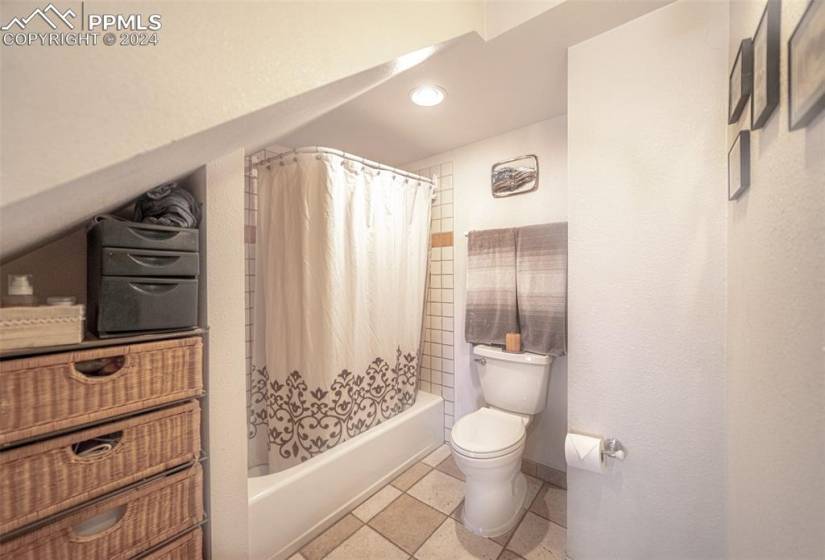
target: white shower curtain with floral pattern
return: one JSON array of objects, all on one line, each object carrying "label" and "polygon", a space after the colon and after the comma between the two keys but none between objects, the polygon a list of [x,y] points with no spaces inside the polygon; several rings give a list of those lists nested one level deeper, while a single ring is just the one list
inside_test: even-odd
[{"label": "white shower curtain with floral pattern", "polygon": [[258,197],[253,351],[249,411],[250,464],[268,464],[269,473],[278,471],[315,456],[389,418],[414,404],[426,280],[432,185],[368,167],[333,154],[293,154],[258,168]]}]

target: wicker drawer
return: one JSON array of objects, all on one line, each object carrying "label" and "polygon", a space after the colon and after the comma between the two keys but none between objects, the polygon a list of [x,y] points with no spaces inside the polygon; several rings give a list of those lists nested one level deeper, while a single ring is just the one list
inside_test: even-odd
[{"label": "wicker drawer", "polygon": [[201,560],[203,557],[202,549],[203,537],[202,530],[199,528],[179,538],[144,558],[143,560]]},{"label": "wicker drawer", "polygon": [[182,405],[77,432],[4,452],[0,456],[0,496],[5,496],[0,505],[0,534],[4,533],[168,469],[197,459],[200,449],[200,410],[197,402],[190,402]]},{"label": "wicker drawer", "polygon": [[18,560],[125,560],[169,539],[200,522],[203,516],[201,465],[197,464],[190,469],[147,484],[83,509],[55,522],[0,544],[0,557]]},{"label": "wicker drawer", "polygon": [[199,336],[165,341],[71,352],[0,362],[0,444],[61,430],[202,394],[202,343]]}]

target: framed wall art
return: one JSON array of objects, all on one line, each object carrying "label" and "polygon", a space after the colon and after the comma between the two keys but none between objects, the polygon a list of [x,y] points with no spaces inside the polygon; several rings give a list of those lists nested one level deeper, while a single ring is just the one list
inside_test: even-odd
[{"label": "framed wall art", "polygon": [[753,86],[751,96],[751,130],[759,129],[765,124],[778,104],[780,93],[780,56],[781,0],[768,0],[756,30],[753,37]]},{"label": "framed wall art", "polygon": [[738,133],[730,150],[728,156],[728,200],[734,200],[740,197],[745,190],[749,187],[750,181],[750,130],[743,130]]},{"label": "framed wall art", "polygon": [[800,20],[788,41],[788,67],[789,129],[794,130],[807,126],[825,107],[825,0],[810,0]]},{"label": "framed wall art", "polygon": [[751,38],[742,39],[729,78],[729,101],[728,124],[732,124],[737,122],[748,100],[752,90],[753,82],[753,46]]}]

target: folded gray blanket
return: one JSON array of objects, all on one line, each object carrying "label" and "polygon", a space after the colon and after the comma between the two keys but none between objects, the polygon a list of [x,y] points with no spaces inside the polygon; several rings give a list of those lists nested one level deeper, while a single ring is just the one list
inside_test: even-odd
[{"label": "folded gray blanket", "polygon": [[191,193],[179,187],[174,181],[154,188],[140,196],[135,203],[134,214],[134,221],[152,223],[161,225],[191,228],[197,228],[200,221],[201,213],[200,206]]}]

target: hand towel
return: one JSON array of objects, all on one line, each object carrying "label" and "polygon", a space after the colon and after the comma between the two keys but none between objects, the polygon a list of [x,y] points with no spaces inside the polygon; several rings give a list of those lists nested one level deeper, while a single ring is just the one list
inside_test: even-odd
[{"label": "hand towel", "polygon": [[554,356],[560,356],[566,353],[567,270],[567,222],[518,227],[516,234],[516,261],[518,318],[523,351]]},{"label": "hand towel", "polygon": [[468,237],[467,290],[465,329],[465,338],[468,343],[483,344],[505,344],[505,333],[518,331],[518,322],[516,292],[516,243],[515,228],[469,232]]}]

